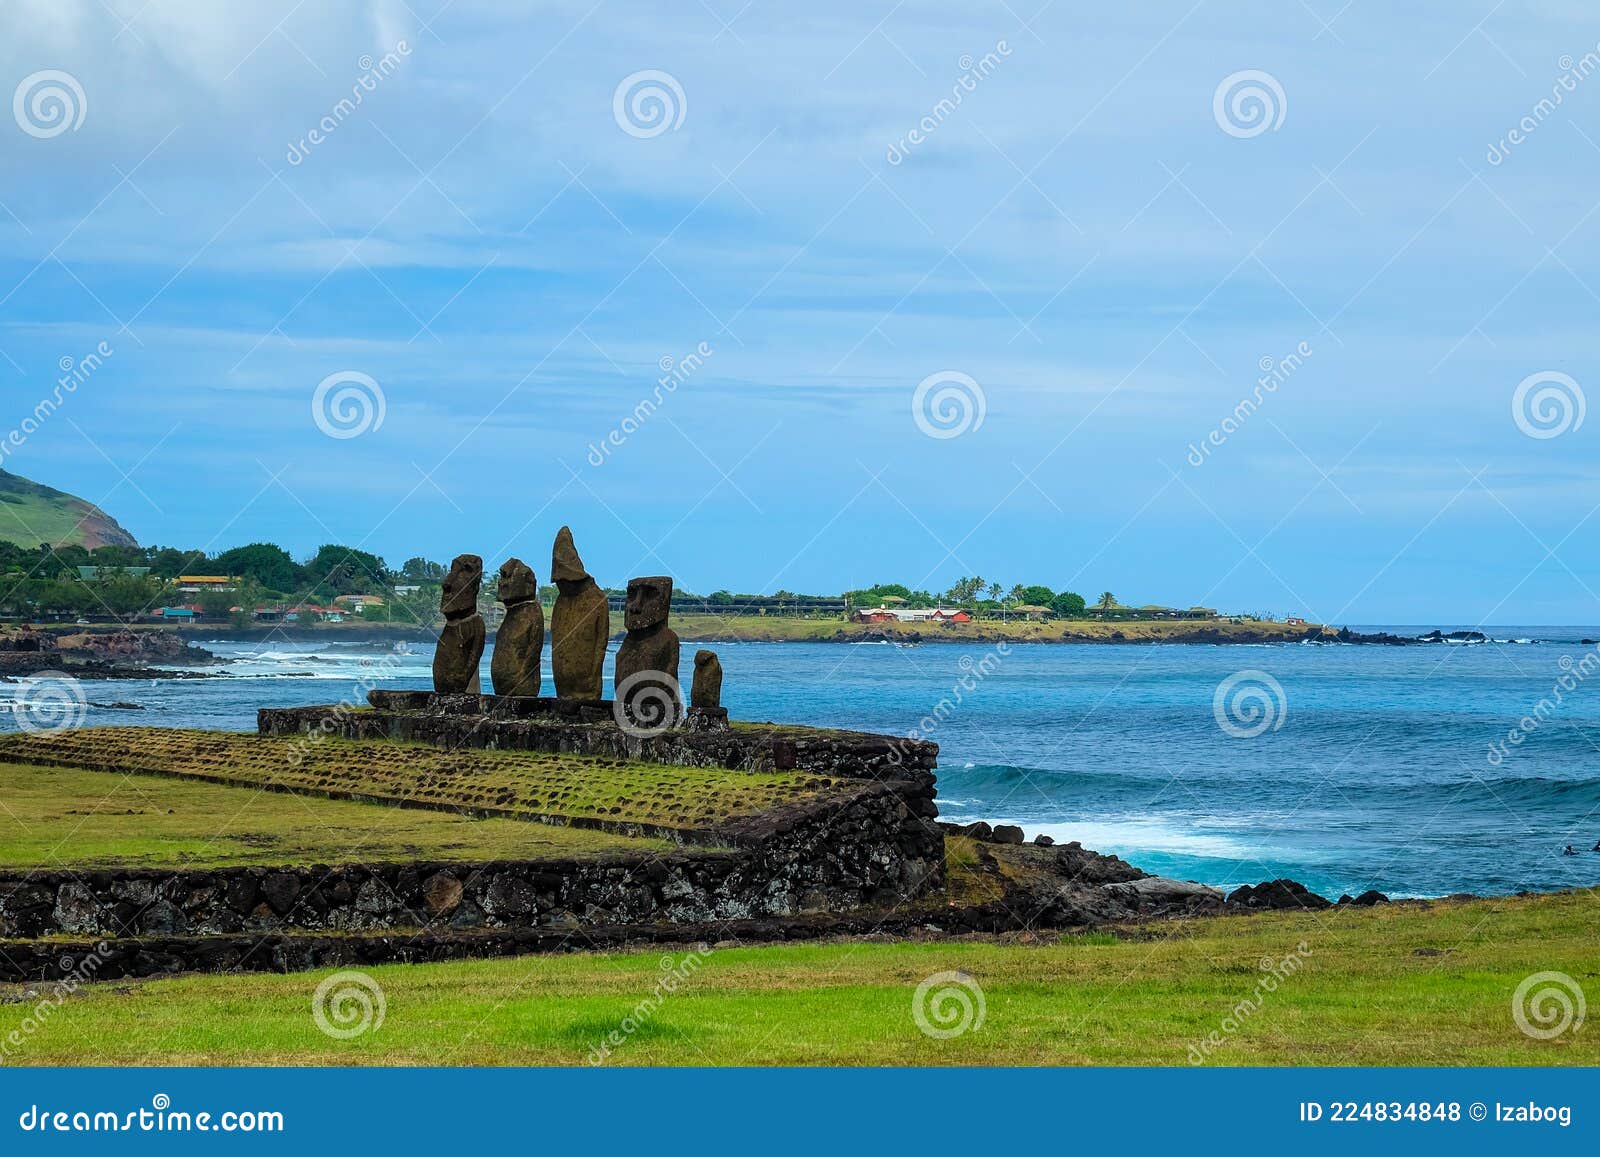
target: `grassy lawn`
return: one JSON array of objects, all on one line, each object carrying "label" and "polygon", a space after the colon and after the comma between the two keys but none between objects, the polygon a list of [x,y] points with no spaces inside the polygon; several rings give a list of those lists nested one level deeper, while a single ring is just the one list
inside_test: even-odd
[{"label": "grassy lawn", "polygon": [[364,743],[330,738],[311,745],[301,738],[263,738],[246,734],[131,727],[69,729],[49,734],[14,734],[0,737],[0,759],[134,773],[179,775],[243,785],[274,785],[285,789],[523,814],[633,821],[677,828],[699,828],[853,786],[849,783],[801,772],[755,773],[549,754],[471,749],[447,751],[425,745],[390,742]]},{"label": "grassy lawn", "polygon": [[[1121,941],[1100,933],[1023,945],[974,940],[909,943],[848,942],[714,950],[697,969],[683,967],[684,952],[555,956],[369,969],[386,997],[382,1027],[350,1040],[330,1040],[311,1021],[312,992],[328,974],[205,976],[94,985],[68,1000],[8,1064],[577,1064],[626,1017],[660,997],[608,1064],[1189,1064],[1189,1048],[1260,991],[1263,960],[1280,961],[1306,946],[1301,962],[1214,1051],[1217,1064],[1600,1064],[1600,1035],[1591,1027],[1547,1041],[1532,1040],[1515,1027],[1511,1006],[1514,989],[1530,973],[1558,969],[1600,996],[1595,897],[1587,893],[1421,907],[1409,905],[1308,915],[1273,914],[1157,925]],[[984,994],[982,1027],[944,1041],[923,1035],[913,1017],[913,994],[924,977],[957,969],[968,974]],[[685,977],[672,994],[661,991],[662,961],[678,962]],[[0,1005],[0,1030],[27,1014],[28,1004]]]},{"label": "grassy lawn", "polygon": [[1198,630],[1213,631],[1225,638],[1300,640],[1307,628],[1279,623],[1178,620],[1125,621],[1065,620],[1034,622],[989,620],[949,624],[853,623],[837,618],[804,618],[780,616],[751,616],[673,615],[672,627],[684,640],[781,641],[836,641],[856,636],[930,642],[1064,641],[1105,642],[1120,634],[1126,642],[1154,642],[1187,636]]},{"label": "grassy lawn", "polygon": [[339,801],[170,778],[0,764],[0,869],[94,868],[111,866],[208,867],[249,864],[367,863],[420,859],[459,860],[523,859],[669,850],[668,841],[630,839],[603,833],[511,819],[477,819],[445,813]]}]

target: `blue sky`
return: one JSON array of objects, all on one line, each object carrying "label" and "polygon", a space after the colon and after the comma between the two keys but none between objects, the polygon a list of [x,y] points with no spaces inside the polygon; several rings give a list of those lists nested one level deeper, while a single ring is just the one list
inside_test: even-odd
[{"label": "blue sky", "polygon": [[[10,0],[0,14],[0,89],[15,91],[46,69],[69,74],[70,128],[23,100],[0,124],[0,373],[14,428],[54,387],[62,359],[113,351],[4,465],[102,503],[142,541],[219,548],[266,538],[304,554],[334,538],[388,557],[521,554],[543,575],[554,529],[567,522],[602,581],[665,571],[691,589],[832,591],[889,579],[942,588],[962,575],[1348,622],[1596,622],[1596,418],[1580,424],[1576,402],[1595,381],[1600,177],[1600,35],[1580,3],[1180,3],[1090,14],[1064,3],[692,4],[515,4],[482,0],[250,5],[246,14],[191,0]],[[319,382],[354,372],[378,384],[384,420],[352,438],[328,437],[311,410]],[[984,405],[957,437],[929,437],[912,410],[919,382],[965,374]],[[670,76],[668,126],[614,111],[619,85],[646,69]],[[711,351],[597,466],[591,451],[656,391],[660,364]],[[1568,401],[1557,437],[1512,409],[1520,382],[1542,373]],[[1261,369],[1304,349],[1293,369],[1194,466],[1190,454],[1256,391]],[[1229,109],[1225,79],[1246,71],[1271,106],[1264,123]],[[334,128],[297,152],[325,116]]]}]

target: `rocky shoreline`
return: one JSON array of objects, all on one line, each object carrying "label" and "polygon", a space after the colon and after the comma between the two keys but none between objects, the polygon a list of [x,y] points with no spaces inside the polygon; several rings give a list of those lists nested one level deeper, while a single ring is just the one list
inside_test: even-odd
[{"label": "rocky shoreline", "polygon": [[62,672],[80,680],[152,679],[188,679],[209,677],[205,671],[173,668],[197,668],[222,662],[211,652],[188,643],[175,632],[156,630],[84,630],[62,633],[25,627],[0,629],[0,681],[10,682],[47,672]]}]

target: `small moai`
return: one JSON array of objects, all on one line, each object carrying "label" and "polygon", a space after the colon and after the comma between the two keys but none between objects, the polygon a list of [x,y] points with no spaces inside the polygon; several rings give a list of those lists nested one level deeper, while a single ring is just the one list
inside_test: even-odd
[{"label": "small moai", "polygon": [[653,706],[670,698],[669,722],[676,722],[681,694],[678,678],[680,647],[678,638],[668,625],[673,582],[668,576],[632,578],[628,583],[624,617],[627,633],[616,654],[614,673],[615,694],[619,710],[630,717],[639,714],[632,705],[636,698]]},{"label": "small moai", "polygon": [[559,590],[552,612],[550,627],[553,677],[557,696],[562,699],[597,700],[603,698],[603,670],[606,647],[610,632],[609,601],[584,567],[568,527],[562,526],[553,545],[550,577]]},{"label": "small moai", "polygon": [[497,632],[491,663],[491,677],[494,694],[504,696],[538,696],[541,688],[541,660],[545,628],[543,612],[539,601],[536,574],[521,560],[512,557],[500,567],[498,596],[506,611]]},{"label": "small moai", "polygon": [[715,652],[707,649],[697,650],[694,660],[694,670],[690,698],[690,708],[720,708],[720,698],[723,674],[719,658]]},{"label": "small moai", "polygon": [[441,588],[441,610],[447,620],[438,640],[432,667],[435,693],[476,693],[480,691],[479,665],[485,644],[486,628],[477,604],[482,577],[482,559],[477,555],[463,554],[455,558]]}]

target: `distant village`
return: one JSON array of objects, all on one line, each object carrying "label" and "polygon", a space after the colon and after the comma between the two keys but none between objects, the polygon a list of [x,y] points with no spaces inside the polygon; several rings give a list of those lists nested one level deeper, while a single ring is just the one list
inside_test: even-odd
[{"label": "distant village", "polygon": [[[274,544],[252,544],[211,555],[168,548],[45,546],[29,549],[0,541],[0,561],[8,579],[0,591],[0,616],[12,621],[102,623],[344,624],[357,622],[426,625],[435,622],[444,565],[416,556],[393,570],[377,555],[331,543],[302,563]],[[860,624],[952,624],[992,621],[1274,619],[1266,614],[1222,616],[1214,607],[1125,604],[1108,590],[1092,602],[1075,592],[1034,584],[1005,585],[972,575],[937,593],[890,582],[829,596],[779,591],[772,594],[742,594],[720,589],[705,596],[680,590],[670,600],[673,615],[775,616],[842,620]],[[483,613],[493,623],[498,615],[493,578],[483,584]],[[606,589],[612,611],[622,611],[625,591]],[[553,603],[555,587],[540,586],[541,600]]]}]

